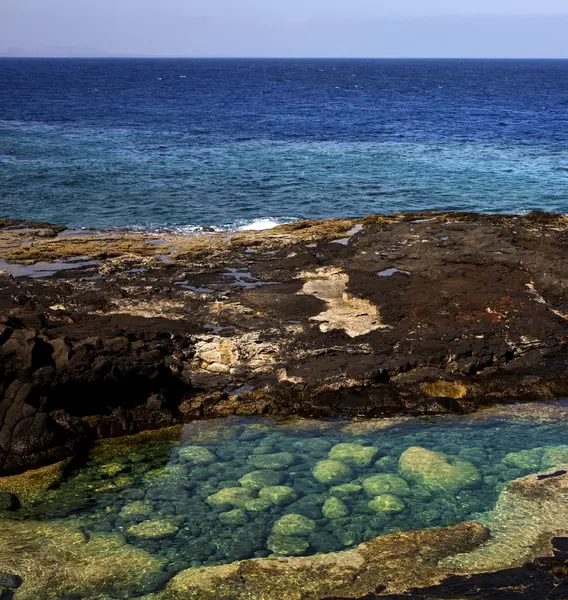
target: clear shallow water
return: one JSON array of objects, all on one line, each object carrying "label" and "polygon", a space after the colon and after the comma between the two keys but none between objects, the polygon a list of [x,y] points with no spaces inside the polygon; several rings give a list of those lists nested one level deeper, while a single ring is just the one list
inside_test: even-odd
[{"label": "clear shallow water", "polygon": [[[464,417],[415,421],[381,430],[371,424],[321,423],[317,425],[276,423],[266,420],[231,419],[187,425],[180,441],[174,444],[141,446],[126,452],[100,455],[76,472],[35,507],[19,511],[19,517],[77,524],[87,532],[111,532],[125,537],[128,542],[167,560],[165,568],[170,575],[191,566],[212,565],[278,553],[286,555],[306,555],[350,548],[367,539],[397,531],[449,525],[473,519],[483,520],[486,512],[492,509],[502,488],[511,480],[568,461],[568,426],[564,423],[518,423],[497,421],[471,423]],[[432,458],[425,450],[444,454],[452,467],[437,466],[432,477],[421,480],[415,469],[419,462],[413,449]],[[330,458],[341,463],[341,473],[328,467]],[[334,481],[321,478],[334,471]],[[438,478],[445,469],[448,477]]]},{"label": "clear shallow water", "polygon": [[268,218],[273,222],[408,210],[435,209],[512,212],[534,209],[568,211],[568,61],[202,60],[56,60],[2,59],[0,67],[0,214],[11,217],[41,219],[73,226],[242,226]]}]

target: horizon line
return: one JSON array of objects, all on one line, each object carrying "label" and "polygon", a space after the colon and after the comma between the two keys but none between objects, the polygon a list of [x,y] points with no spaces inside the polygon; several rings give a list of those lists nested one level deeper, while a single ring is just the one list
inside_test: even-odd
[{"label": "horizon line", "polygon": [[561,60],[568,60],[568,56],[558,57],[530,57],[496,56],[489,57],[477,56],[364,56],[345,57],[339,56],[304,56],[300,57],[286,56],[217,56],[147,55],[100,55],[96,54],[75,56],[69,55],[13,55],[0,53],[0,59],[60,59],[65,60],[98,59],[102,60],[125,59],[138,60],[142,59],[151,60]]}]

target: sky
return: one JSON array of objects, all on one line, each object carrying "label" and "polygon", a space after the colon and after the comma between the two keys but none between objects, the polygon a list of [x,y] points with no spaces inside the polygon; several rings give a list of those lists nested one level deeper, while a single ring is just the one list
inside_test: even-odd
[{"label": "sky", "polygon": [[568,0],[0,0],[0,55],[27,56],[281,57],[445,57],[568,58]]}]

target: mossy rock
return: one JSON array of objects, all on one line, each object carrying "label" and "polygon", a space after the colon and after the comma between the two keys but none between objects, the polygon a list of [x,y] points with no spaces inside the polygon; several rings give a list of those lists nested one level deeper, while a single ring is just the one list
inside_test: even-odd
[{"label": "mossy rock", "polygon": [[[178,441],[182,428],[179,424],[172,427],[155,430],[149,430],[134,435],[117,438],[110,438],[97,442],[89,456],[92,461],[103,464],[114,461],[117,456],[126,456],[132,453],[144,452],[145,450],[149,450],[153,453],[156,449],[169,447],[174,443]],[[88,418],[83,419],[88,422]]]},{"label": "mossy rock", "polygon": [[315,479],[323,484],[330,485],[345,482],[353,478],[353,472],[350,466],[337,460],[325,460],[317,462],[312,472]]},{"label": "mossy rock", "polygon": [[314,521],[299,514],[289,514],[280,518],[274,525],[272,531],[273,534],[278,535],[298,537],[307,537],[314,531],[316,524]]},{"label": "mossy rock", "polygon": [[153,511],[153,506],[151,502],[138,501],[125,505],[120,511],[120,517],[125,520],[132,520],[136,521],[145,519],[151,515]]},{"label": "mossy rock", "polygon": [[368,496],[379,496],[385,494],[391,494],[400,497],[405,497],[410,495],[411,490],[407,482],[398,475],[390,474],[379,474],[364,479],[362,482],[363,487]]},{"label": "mossy rock", "polygon": [[375,462],[375,468],[380,471],[396,471],[398,467],[398,460],[391,456],[383,456]]},{"label": "mossy rock", "polygon": [[211,451],[204,447],[200,446],[186,446],[179,449],[179,457],[182,461],[191,465],[206,465],[217,461],[216,456]]},{"label": "mossy rock", "polygon": [[39,469],[27,471],[19,475],[0,477],[0,491],[12,494],[18,498],[19,503],[23,506],[32,505],[44,498],[46,494],[50,489],[59,484],[64,480],[71,461],[69,458],[65,460]]},{"label": "mossy rock", "polygon": [[246,503],[254,497],[253,493],[249,488],[236,487],[232,488],[224,488],[206,498],[208,504],[215,507],[216,506],[230,505],[238,507],[244,507]]},{"label": "mossy rock", "polygon": [[350,509],[343,501],[338,498],[333,497],[326,499],[322,511],[324,516],[328,519],[336,519],[344,517],[350,514]]},{"label": "mossy rock", "polygon": [[309,541],[304,538],[273,534],[268,539],[267,544],[267,548],[278,555],[285,556],[301,556],[309,549]]},{"label": "mossy rock", "polygon": [[265,512],[269,510],[274,505],[271,500],[264,498],[256,498],[248,501],[244,504],[244,508],[249,512]]},{"label": "mossy rock", "polygon": [[348,498],[352,498],[359,494],[363,489],[362,485],[349,483],[338,486],[335,486],[330,489],[330,494],[335,497],[342,499]]},{"label": "mossy rock", "polygon": [[446,493],[454,493],[468,487],[478,487],[482,481],[482,477],[479,471],[472,463],[456,457],[452,457],[420,447],[410,447],[402,454],[399,461],[399,472],[405,479],[413,481],[431,491]]},{"label": "mossy rock", "polygon": [[293,488],[286,486],[272,486],[261,489],[259,493],[259,499],[267,500],[278,506],[288,504],[296,500],[297,495]]},{"label": "mossy rock", "polygon": [[112,463],[107,463],[100,466],[99,470],[101,473],[110,477],[114,477],[119,474],[127,470],[127,466],[121,463],[116,463],[110,462]]},{"label": "mossy rock", "polygon": [[134,537],[139,540],[147,540],[156,541],[169,538],[175,536],[179,530],[179,528],[172,520],[164,519],[157,519],[153,520],[147,520],[135,525],[130,526],[127,530],[127,534]]},{"label": "mossy rock", "polygon": [[293,454],[288,452],[282,452],[278,453],[266,454],[250,455],[247,462],[256,469],[265,470],[275,470],[287,468],[292,465],[295,459]]},{"label": "mossy rock", "polygon": [[186,483],[188,480],[188,475],[186,469],[183,465],[179,464],[175,465],[169,465],[157,469],[153,469],[145,473],[144,480],[151,485],[160,485],[166,483]]},{"label": "mossy rock", "polygon": [[367,466],[371,463],[378,452],[377,448],[370,446],[365,446],[355,443],[341,443],[332,447],[329,453],[329,458],[333,460],[337,460],[356,467],[363,467]]},{"label": "mossy rock", "polygon": [[330,447],[333,446],[331,442],[323,438],[307,438],[294,442],[293,446],[297,449],[302,452],[324,452],[329,451]]},{"label": "mossy rock", "polygon": [[266,487],[277,486],[282,482],[282,474],[277,471],[271,470],[261,470],[248,473],[239,479],[239,483],[244,487],[254,490],[259,490]]},{"label": "mossy rock", "polygon": [[240,526],[245,524],[249,521],[246,512],[242,509],[235,509],[230,511],[218,514],[218,517],[223,525],[232,526]]},{"label": "mossy rock", "polygon": [[[19,576],[23,584],[16,590],[15,597],[19,600],[45,600],[68,597],[93,598],[108,594],[113,597],[138,597],[156,590],[156,579],[163,575],[164,560],[126,543],[123,537],[113,534],[90,533],[88,538],[80,529],[61,523],[54,524],[29,520],[23,521],[3,520],[0,529],[0,571]],[[162,577],[161,586],[166,583]]]},{"label": "mossy rock", "polygon": [[368,508],[378,513],[397,513],[401,512],[405,509],[405,505],[402,500],[391,494],[386,494],[379,496],[377,496],[368,502]]},{"label": "mossy rock", "polygon": [[504,465],[522,470],[523,471],[532,471],[537,472],[541,467],[541,459],[543,455],[543,448],[535,448],[533,449],[528,449],[517,452],[510,453],[505,456],[502,461]]},{"label": "mossy rock", "polygon": [[541,462],[541,469],[548,469],[568,465],[568,446],[563,445],[546,448],[543,454]]}]

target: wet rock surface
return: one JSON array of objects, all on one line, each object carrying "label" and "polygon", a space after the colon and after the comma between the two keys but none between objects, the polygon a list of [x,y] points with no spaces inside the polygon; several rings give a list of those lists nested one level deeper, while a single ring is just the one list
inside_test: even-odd
[{"label": "wet rock surface", "polygon": [[[568,395],[566,335],[568,308],[568,222],[565,216],[539,213],[516,217],[441,213],[418,213],[283,225],[267,232],[181,236],[119,232],[66,235],[62,228],[48,225],[1,221],[0,242],[0,474],[12,474],[78,455],[96,438],[113,437],[214,416],[236,415],[371,416],[473,411],[481,405],[521,400],[552,399]],[[74,268],[60,267],[67,260]]]}]

